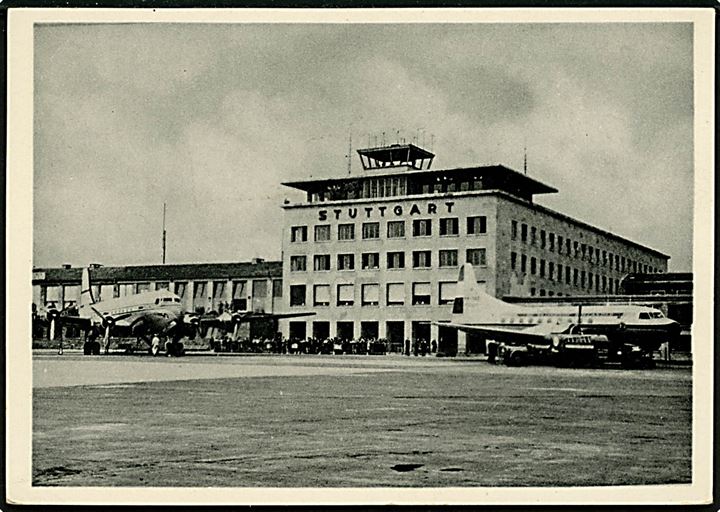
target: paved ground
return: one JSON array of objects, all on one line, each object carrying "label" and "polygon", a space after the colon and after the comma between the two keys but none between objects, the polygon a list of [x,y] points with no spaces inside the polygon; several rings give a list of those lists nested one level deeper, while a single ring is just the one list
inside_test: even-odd
[{"label": "paved ground", "polygon": [[176,359],[135,356],[86,357],[65,352],[63,356],[37,353],[34,358],[33,435],[33,485],[148,486],[529,486],[688,483],[691,477],[691,375],[689,367],[643,371],[564,369],[544,367],[508,368],[480,362],[429,358],[341,356],[199,356]]}]

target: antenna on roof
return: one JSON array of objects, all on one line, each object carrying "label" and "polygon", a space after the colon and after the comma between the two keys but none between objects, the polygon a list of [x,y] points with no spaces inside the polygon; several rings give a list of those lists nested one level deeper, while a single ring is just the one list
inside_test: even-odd
[{"label": "antenna on roof", "polygon": [[166,204],[164,201],[163,206],[163,219],[162,224],[163,228],[162,233],[162,264],[164,265],[166,261],[166,228],[165,224],[166,220]]},{"label": "antenna on roof", "polygon": [[527,138],[525,134],[524,137],[524,149],[523,168],[524,174],[527,175]]},{"label": "antenna on roof", "polygon": [[348,175],[352,174],[351,173],[352,159],[352,135],[350,131],[349,136],[349,146],[347,155],[347,159]]}]

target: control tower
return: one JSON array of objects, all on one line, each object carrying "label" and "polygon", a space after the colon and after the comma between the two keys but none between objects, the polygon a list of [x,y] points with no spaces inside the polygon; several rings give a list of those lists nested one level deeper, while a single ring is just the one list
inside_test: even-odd
[{"label": "control tower", "polygon": [[357,150],[361,160],[364,170],[371,170],[398,167],[406,167],[417,170],[429,169],[435,156],[434,154],[428,151],[411,144],[393,144],[393,145]]}]

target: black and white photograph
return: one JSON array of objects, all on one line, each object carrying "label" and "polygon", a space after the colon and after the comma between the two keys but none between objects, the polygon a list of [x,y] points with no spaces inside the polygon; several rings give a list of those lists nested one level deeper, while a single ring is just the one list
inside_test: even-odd
[{"label": "black and white photograph", "polygon": [[8,409],[8,501],[26,504],[638,504],[709,503],[712,497],[713,112],[714,12],[710,9],[196,9],[10,9],[8,20]]}]

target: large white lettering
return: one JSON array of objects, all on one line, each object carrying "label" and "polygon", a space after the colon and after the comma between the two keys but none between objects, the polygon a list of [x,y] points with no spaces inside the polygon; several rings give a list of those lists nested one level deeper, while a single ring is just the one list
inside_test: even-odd
[{"label": "large white lettering", "polygon": [[[385,217],[388,210],[398,218],[406,214],[410,216],[427,214],[428,215],[435,215],[439,213],[439,209],[437,203],[427,203],[425,206],[414,203],[408,209],[399,204],[391,207],[385,206],[369,206],[362,209],[365,213],[365,218],[381,217]],[[345,209],[337,208],[330,211],[324,209],[318,211],[318,221],[327,221],[331,212],[336,220],[343,218],[356,219],[359,215],[361,210],[356,207],[349,207]],[[444,208],[441,213],[453,213],[454,202],[449,201],[443,204]]]}]

